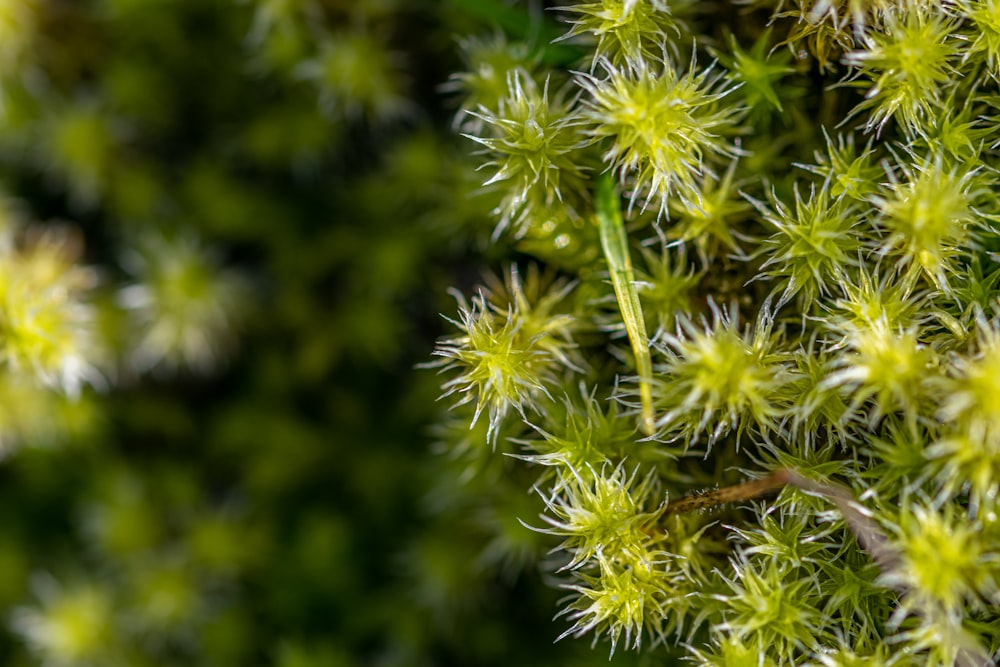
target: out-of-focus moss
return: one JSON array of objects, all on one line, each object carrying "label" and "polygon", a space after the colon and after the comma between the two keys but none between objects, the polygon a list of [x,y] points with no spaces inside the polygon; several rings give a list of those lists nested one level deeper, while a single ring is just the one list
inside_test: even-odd
[{"label": "out-of-focus moss", "polygon": [[77,397],[33,383],[0,363],[0,608],[0,652],[8,665],[273,665],[277,666],[587,664],[586,650],[553,650],[552,593],[542,588],[533,567],[543,550],[536,534],[481,503],[485,492],[531,514],[538,502],[476,480],[454,489],[455,462],[430,453],[435,378],[414,370],[443,328],[438,297],[446,285],[478,280],[478,254],[511,252],[509,246],[487,248],[495,202],[450,134],[454,104],[438,88],[459,65],[453,34],[494,29],[493,20],[526,27],[535,19],[523,7],[493,15],[446,2],[229,0],[0,0],[0,21],[14,8],[22,24],[0,47],[0,181],[9,195],[11,227],[70,225],[84,240],[73,270],[93,271],[89,333],[103,345],[98,380],[82,383]]}]

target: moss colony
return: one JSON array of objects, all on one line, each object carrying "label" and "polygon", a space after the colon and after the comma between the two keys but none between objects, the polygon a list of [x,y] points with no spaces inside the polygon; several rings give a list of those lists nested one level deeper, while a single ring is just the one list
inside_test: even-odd
[{"label": "moss colony", "polygon": [[[567,595],[559,607],[565,634],[643,652],[661,661],[679,653],[703,665],[990,665],[1000,646],[1000,343],[997,92],[1000,70],[1000,2],[969,0],[726,2],[603,0],[551,8],[563,31],[552,46],[494,35],[463,43],[468,67],[452,80],[466,102],[455,124],[478,148],[482,181],[496,201],[494,239],[519,253],[481,287],[457,293],[458,313],[436,351],[449,411],[441,446],[469,463],[525,478],[541,515],[509,503],[495,512],[519,517],[554,547],[545,563]],[[497,546],[516,555],[521,544],[508,539]],[[743,501],[709,511],[686,511],[735,500]],[[751,477],[761,482],[712,492]],[[775,498],[745,502],[768,489]]]},{"label": "moss colony", "polygon": [[[450,127],[454,109],[437,89],[460,64],[453,35],[490,33],[497,19],[477,8],[420,0],[0,0],[0,561],[0,662],[6,667],[249,667],[606,664],[606,655],[552,643],[556,627],[548,623],[557,594],[514,567],[498,568],[491,543],[501,525],[526,536],[525,567],[538,551],[511,511],[487,515],[471,505],[448,459],[426,455],[438,378],[415,370],[444,329],[437,312],[451,306],[445,288],[483,261],[465,236],[492,230],[488,202]],[[512,9],[511,33],[532,24],[528,12]]]},{"label": "moss colony", "polygon": [[1000,648],[1000,499],[1000,207],[998,192],[1000,1],[390,0],[0,0],[0,649],[4,667],[451,667],[615,665],[989,665]]}]

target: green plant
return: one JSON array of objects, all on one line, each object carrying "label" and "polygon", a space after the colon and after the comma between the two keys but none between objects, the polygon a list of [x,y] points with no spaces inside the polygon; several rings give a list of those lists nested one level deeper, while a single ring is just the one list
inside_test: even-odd
[{"label": "green plant", "polygon": [[[570,636],[606,637],[611,646],[687,657],[704,665],[986,665],[1000,653],[1000,523],[1000,438],[995,382],[1000,300],[994,263],[1000,246],[995,176],[1000,157],[991,142],[996,96],[996,2],[772,2],[702,3],[606,0],[557,7],[577,56],[574,74],[542,56],[529,64],[508,58],[507,93],[484,93],[471,71],[456,78],[478,106],[456,122],[482,147],[487,187],[500,199],[494,243],[521,253],[509,275],[547,264],[562,276],[558,293],[521,291],[504,303],[482,291],[470,305],[460,296],[459,332],[437,346],[448,400],[490,413],[486,436],[443,435],[444,448],[489,458],[501,450],[523,462],[544,505],[540,518],[519,518],[558,540],[546,562],[569,592],[561,610]],[[506,54],[531,52],[534,45],[502,42]]]},{"label": "green plant", "polygon": [[[515,594],[499,584],[536,552],[537,540],[508,513],[465,513],[457,483],[439,484],[424,456],[426,415],[434,404],[433,379],[413,378],[412,367],[438,332],[436,312],[413,305],[453,279],[463,252],[476,245],[454,231],[489,234],[486,212],[497,203],[477,194],[475,166],[457,152],[435,87],[455,64],[447,35],[465,30],[469,16],[440,2],[365,0],[0,0],[0,514],[0,653],[4,666],[334,665],[551,664],[550,638],[534,629],[550,608],[507,619]],[[535,290],[549,290],[556,303],[569,286],[525,271],[492,284],[492,305],[546,323]],[[557,326],[552,326],[545,354],[576,354]],[[522,639],[497,656],[497,631],[512,626]],[[495,542],[503,557],[479,560],[476,549]],[[516,595],[518,603],[547,593],[530,586]],[[455,523],[473,527],[455,539]]]}]

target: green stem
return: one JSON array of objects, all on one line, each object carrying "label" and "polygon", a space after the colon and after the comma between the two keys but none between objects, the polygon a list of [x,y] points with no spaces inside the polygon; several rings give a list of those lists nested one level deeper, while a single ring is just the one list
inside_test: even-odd
[{"label": "green stem", "polygon": [[640,301],[636,289],[627,236],[621,213],[619,197],[611,175],[605,174],[598,178],[595,196],[595,206],[601,241],[616,296],[634,356],[638,376],[641,407],[639,427],[647,436],[655,432],[655,418],[652,399],[652,366],[648,339]]}]

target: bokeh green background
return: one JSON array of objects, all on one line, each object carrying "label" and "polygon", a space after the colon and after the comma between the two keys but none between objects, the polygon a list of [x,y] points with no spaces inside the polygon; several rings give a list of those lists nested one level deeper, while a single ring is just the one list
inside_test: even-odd
[{"label": "bokeh green background", "polygon": [[[549,544],[493,508],[499,496],[528,520],[537,512],[522,480],[509,476],[502,458],[478,451],[450,457],[435,453],[433,423],[440,417],[439,378],[414,366],[427,360],[446,324],[437,314],[455,309],[446,288],[467,289],[510,251],[489,244],[491,206],[452,123],[457,103],[441,87],[461,65],[455,38],[509,31],[516,37],[544,36],[554,20],[528,4],[402,0],[0,0],[0,184],[26,215],[44,225],[69,220],[84,233],[86,262],[97,266],[108,285],[122,274],[122,255],[149,230],[197,234],[254,287],[229,359],[213,370],[162,369],[45,409],[39,420],[56,425],[4,439],[6,456],[0,464],[0,663],[7,665],[277,665],[283,667],[377,665],[608,665],[606,649],[568,640],[552,645],[566,623],[550,620],[559,592],[544,584],[536,562]],[[25,406],[0,406],[4,421]]]}]

